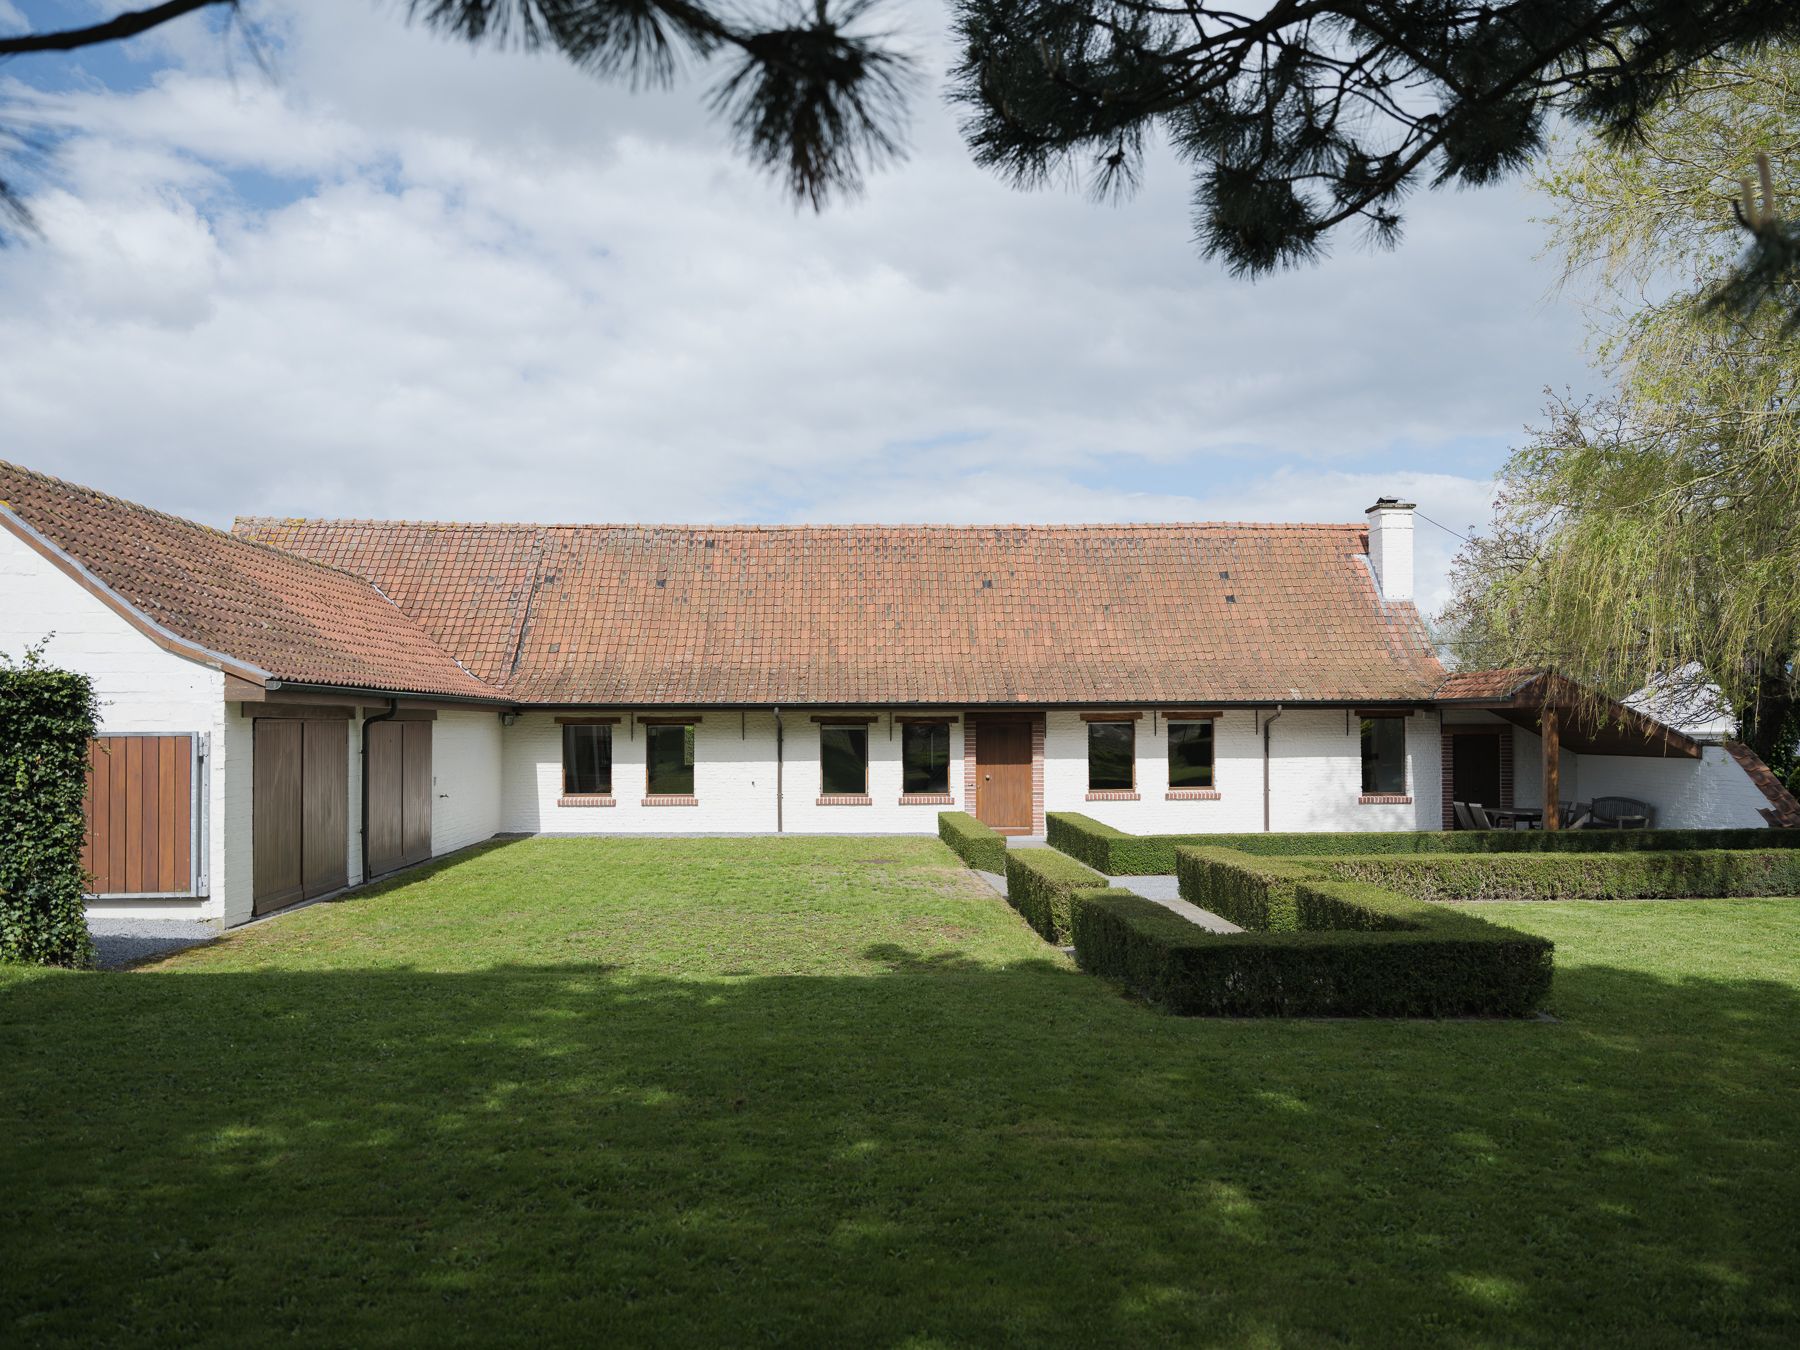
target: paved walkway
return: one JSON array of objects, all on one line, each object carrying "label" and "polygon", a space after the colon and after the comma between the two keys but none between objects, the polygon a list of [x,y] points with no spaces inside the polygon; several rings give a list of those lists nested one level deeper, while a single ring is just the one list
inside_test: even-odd
[{"label": "paved walkway", "polygon": [[[1231,933],[1244,931],[1238,926],[1179,897],[1177,877],[1171,875],[1128,875],[1108,878],[1112,887],[1130,891],[1163,906],[1172,912],[1212,932]],[[977,874],[1003,897],[1007,895],[1007,879],[1001,874],[977,870]],[[1009,841],[1009,847],[1045,847],[1041,839],[1015,839]]]},{"label": "paved walkway", "polygon": [[90,918],[87,925],[95,946],[99,966],[104,969],[119,969],[144,960],[215,940],[220,935],[218,927],[210,923],[184,920],[139,920]]}]

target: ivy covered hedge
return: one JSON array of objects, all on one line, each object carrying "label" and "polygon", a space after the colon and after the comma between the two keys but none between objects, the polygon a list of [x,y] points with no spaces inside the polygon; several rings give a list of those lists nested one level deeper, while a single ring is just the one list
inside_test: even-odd
[{"label": "ivy covered hedge", "polygon": [[1324,859],[1318,864],[1335,877],[1361,879],[1417,899],[1434,901],[1662,898],[1712,898],[1736,896],[1800,895],[1800,851],[1698,850],[1688,852],[1585,854],[1470,854],[1429,857],[1377,856]]},{"label": "ivy covered hedge", "polygon": [[1604,853],[1800,849],[1800,830],[1763,829],[1697,830],[1453,831],[1232,833],[1180,835],[1132,835],[1079,813],[1053,812],[1046,815],[1048,843],[1110,876],[1174,873],[1176,852],[1180,847],[1219,846],[1264,856],[1373,855],[1379,854]]},{"label": "ivy covered hedge", "polygon": [[1049,848],[1029,848],[1008,851],[1005,862],[1008,900],[1032,928],[1047,941],[1066,946],[1071,936],[1071,911],[1075,897],[1102,893],[1124,895],[1130,892],[1110,890],[1108,880],[1081,863]]},{"label": "ivy covered hedge", "polygon": [[43,666],[33,651],[19,664],[0,657],[0,960],[78,967],[92,966],[94,955],[85,920],[82,857],[85,834],[84,801],[90,738],[95,734],[97,715],[91,683],[86,676]]},{"label": "ivy covered hedge", "polygon": [[1004,873],[1007,848],[1005,838],[966,812],[943,812],[938,815],[939,837],[973,869],[998,873]]},{"label": "ivy covered hedge", "polygon": [[1077,957],[1084,969],[1119,979],[1146,999],[1174,1012],[1242,1016],[1368,1016],[1525,1015],[1537,1007],[1550,988],[1552,943],[1362,881],[1331,880],[1307,862],[1264,858],[1222,848],[1179,849],[1176,861],[1182,897],[1247,929],[1240,933],[1214,934],[1140,898],[1076,893],[1071,924]]}]

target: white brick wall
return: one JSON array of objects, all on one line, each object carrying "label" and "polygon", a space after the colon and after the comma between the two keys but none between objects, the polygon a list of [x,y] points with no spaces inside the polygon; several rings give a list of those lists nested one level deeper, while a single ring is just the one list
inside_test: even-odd
[{"label": "white brick wall", "polygon": [[444,854],[491,837],[500,831],[503,773],[501,723],[494,709],[440,711],[433,730],[433,784],[432,854]]},{"label": "white brick wall", "polygon": [[221,827],[229,761],[223,700],[223,676],[219,670],[165,651],[9,531],[0,528],[0,649],[15,659],[52,633],[44,652],[50,663],[90,675],[100,703],[101,731],[115,733],[148,732],[206,733],[211,737],[209,895],[199,900],[156,900],[97,903],[89,908],[96,916],[223,918],[235,886],[248,886],[248,873],[234,870],[238,850],[227,845],[233,831]]},{"label": "white brick wall", "polygon": [[[645,806],[645,730],[626,712],[613,728],[613,807],[559,807],[562,790],[561,728],[549,713],[526,713],[503,733],[505,771],[502,828],[510,832],[585,833],[766,833],[776,828],[775,718],[772,712],[703,711],[696,731],[695,806]],[[783,712],[783,828],[791,833],[936,833],[938,811],[962,808],[962,723],[952,724],[950,732],[950,786],[954,805],[900,805],[900,728],[884,713],[869,728],[871,805],[820,806],[819,729],[808,711]]]},{"label": "white brick wall", "polygon": [[[1567,801],[1588,801],[1601,796],[1625,796],[1648,802],[1655,807],[1658,828],[1759,828],[1767,825],[1759,810],[1769,804],[1739,765],[1719,745],[1705,745],[1700,761],[1682,758],[1586,755],[1564,750],[1560,758],[1559,795]],[[1542,739],[1533,732],[1515,727],[1516,800],[1521,806],[1542,806]]]}]

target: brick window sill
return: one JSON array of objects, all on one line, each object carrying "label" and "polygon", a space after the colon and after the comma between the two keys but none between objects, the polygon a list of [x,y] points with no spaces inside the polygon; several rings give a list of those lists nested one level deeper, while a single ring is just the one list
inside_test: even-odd
[{"label": "brick window sill", "polygon": [[1140,795],[1137,791],[1115,790],[1091,790],[1086,793],[1086,801],[1133,801],[1140,800]]},{"label": "brick window sill", "polygon": [[955,804],[955,799],[949,792],[943,793],[926,793],[902,794],[897,801],[899,805],[936,805],[949,806]]},{"label": "brick window sill", "polygon": [[1214,801],[1222,799],[1222,793],[1215,789],[1171,789],[1166,792],[1164,800],[1175,801],[1193,800],[1200,801]]},{"label": "brick window sill", "polygon": [[578,794],[574,795],[564,794],[557,799],[558,807],[583,808],[615,807],[616,803],[614,796],[603,794]]},{"label": "brick window sill", "polygon": [[817,796],[815,804],[819,806],[865,806],[873,804],[872,797],[866,794],[830,794]]},{"label": "brick window sill", "polygon": [[1359,804],[1372,805],[1412,805],[1414,800],[1412,796],[1405,794],[1361,794],[1358,800]]},{"label": "brick window sill", "polygon": [[642,798],[641,805],[647,807],[669,807],[698,806],[697,797],[692,795],[650,795]]}]

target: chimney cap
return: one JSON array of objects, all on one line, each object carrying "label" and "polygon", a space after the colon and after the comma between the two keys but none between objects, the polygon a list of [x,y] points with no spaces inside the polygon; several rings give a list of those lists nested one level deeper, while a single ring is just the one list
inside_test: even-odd
[{"label": "chimney cap", "polygon": [[1391,510],[1401,510],[1410,511],[1416,509],[1416,503],[1405,501],[1397,497],[1383,496],[1378,498],[1372,506],[1366,509],[1365,514],[1371,514],[1378,511]]}]

